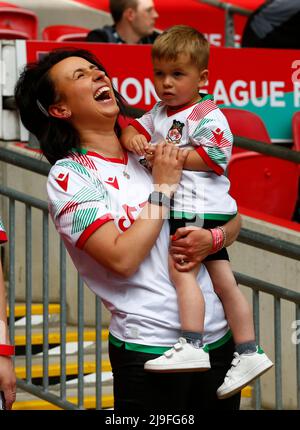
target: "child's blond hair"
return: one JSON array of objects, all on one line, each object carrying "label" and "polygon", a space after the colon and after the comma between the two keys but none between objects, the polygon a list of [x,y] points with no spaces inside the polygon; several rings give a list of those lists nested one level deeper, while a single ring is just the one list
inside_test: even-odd
[{"label": "child's blond hair", "polygon": [[156,38],[152,48],[152,59],[162,60],[160,59],[175,61],[179,55],[183,53],[189,55],[191,60],[200,70],[207,68],[209,57],[209,43],[203,34],[191,27],[183,25],[176,25],[166,30]]}]

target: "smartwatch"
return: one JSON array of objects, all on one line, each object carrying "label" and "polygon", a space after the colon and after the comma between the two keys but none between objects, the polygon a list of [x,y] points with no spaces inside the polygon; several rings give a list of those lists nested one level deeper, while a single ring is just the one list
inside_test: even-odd
[{"label": "smartwatch", "polygon": [[154,204],[160,206],[164,206],[168,208],[169,210],[171,203],[171,201],[169,197],[165,194],[163,192],[153,191],[149,196],[148,201],[149,203]]}]

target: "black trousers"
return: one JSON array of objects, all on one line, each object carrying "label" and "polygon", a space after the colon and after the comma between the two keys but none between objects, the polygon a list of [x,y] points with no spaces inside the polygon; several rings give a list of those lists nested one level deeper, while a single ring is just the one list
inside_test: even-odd
[{"label": "black trousers", "polygon": [[158,411],[167,410],[171,411],[186,410],[194,411],[219,410],[238,410],[240,403],[240,393],[224,400],[219,400],[216,395],[217,388],[222,384],[233,357],[234,346],[231,338],[226,344],[210,352],[211,370],[204,372],[170,373],[153,373],[145,372],[143,368],[145,361],[156,358],[156,354],[151,354],[126,350],[124,346],[120,348],[109,343],[109,353],[114,379],[114,407],[116,411]]}]

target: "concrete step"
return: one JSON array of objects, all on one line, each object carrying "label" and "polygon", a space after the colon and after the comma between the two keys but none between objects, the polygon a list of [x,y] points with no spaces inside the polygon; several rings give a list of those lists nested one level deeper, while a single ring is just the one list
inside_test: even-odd
[{"label": "concrete step", "polygon": [[242,395],[241,400],[240,409],[243,410],[254,410],[253,403],[253,399],[250,397],[246,397]]},{"label": "concrete step", "polygon": [[[15,317],[22,317],[26,316],[26,304],[24,303],[16,303],[15,306]],[[33,303],[31,306],[31,314],[34,315],[43,315],[43,305],[39,303]],[[49,304],[48,310],[48,314],[51,315],[59,315],[60,313],[60,304],[51,303],[53,304]],[[10,314],[10,311],[8,305],[7,307],[7,316],[11,315]]]},{"label": "concrete step", "polygon": [[[43,333],[41,327],[37,326],[32,327],[31,342],[32,345],[43,345]],[[15,329],[15,346],[25,346],[27,342],[26,343],[25,327],[20,327],[16,326]],[[58,326],[52,327],[50,325],[49,329],[48,344],[60,344],[60,332]],[[72,326],[68,326],[66,329],[66,342],[78,342],[78,332],[76,327]],[[84,341],[88,341],[95,342],[96,338],[96,330],[89,328],[85,328],[83,337]],[[108,330],[103,328],[102,333],[102,341],[106,341],[108,338]]]}]

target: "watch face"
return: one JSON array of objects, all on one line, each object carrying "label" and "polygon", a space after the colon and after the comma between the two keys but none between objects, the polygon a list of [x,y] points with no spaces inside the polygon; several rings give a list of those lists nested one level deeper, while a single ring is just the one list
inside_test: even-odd
[{"label": "watch face", "polygon": [[149,197],[149,201],[154,204],[161,206],[163,205],[169,207],[170,207],[170,200],[164,193],[156,191],[155,191],[151,193]]},{"label": "watch face", "polygon": [[157,196],[157,199],[160,205],[164,204],[163,203],[163,194],[160,192],[158,192],[156,198]]},{"label": "watch face", "polygon": [[156,204],[158,205],[162,205],[161,197],[161,193],[157,192],[158,191],[154,191],[150,194],[149,199],[150,203]]}]

